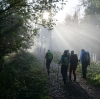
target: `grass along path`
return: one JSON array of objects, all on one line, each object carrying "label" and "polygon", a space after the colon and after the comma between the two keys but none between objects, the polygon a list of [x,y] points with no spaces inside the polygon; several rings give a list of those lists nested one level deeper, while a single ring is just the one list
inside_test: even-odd
[{"label": "grass along path", "polygon": [[47,93],[47,89],[45,85],[46,85],[47,81],[47,77],[45,73],[42,68],[41,64],[40,63],[35,56],[29,53],[25,52],[21,52],[21,53],[16,59],[11,62],[7,63],[6,64],[3,68],[2,72],[0,72],[0,99],[48,99]]}]

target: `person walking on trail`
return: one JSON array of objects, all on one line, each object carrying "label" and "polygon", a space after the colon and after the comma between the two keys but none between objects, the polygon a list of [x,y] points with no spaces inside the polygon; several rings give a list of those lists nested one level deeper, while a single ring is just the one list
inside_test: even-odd
[{"label": "person walking on trail", "polygon": [[69,79],[71,82],[71,75],[73,70],[74,81],[76,81],[76,75],[75,71],[77,67],[78,61],[78,59],[77,54],[74,54],[74,51],[71,51],[70,60],[70,64],[69,75]]},{"label": "person walking on trail", "polygon": [[80,61],[82,64],[82,78],[86,79],[87,67],[89,64],[90,66],[90,57],[89,52],[88,52],[83,49],[81,51],[80,57]]},{"label": "person walking on trail", "polygon": [[53,56],[52,52],[49,50],[48,51],[45,56],[46,62],[47,73],[50,74],[50,63],[52,62]]},{"label": "person walking on trail", "polygon": [[67,73],[69,64],[69,60],[68,51],[66,49],[61,57],[60,61],[57,63],[60,64],[61,62],[61,72],[63,79],[64,84],[66,84],[66,82],[68,78],[67,77]]}]

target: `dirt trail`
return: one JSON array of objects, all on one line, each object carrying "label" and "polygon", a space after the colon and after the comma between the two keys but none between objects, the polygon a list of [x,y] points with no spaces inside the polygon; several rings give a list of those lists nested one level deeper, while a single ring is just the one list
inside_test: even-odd
[{"label": "dirt trail", "polygon": [[[93,87],[90,85],[86,83],[86,81],[77,75],[77,81],[75,82],[71,81],[73,82],[67,82],[67,84],[65,85],[63,84],[62,77],[60,71],[60,65],[58,69],[58,64],[57,64],[53,62],[52,61],[50,68],[50,75],[48,75],[48,84],[47,84],[49,91],[48,95],[50,96],[50,99],[100,99],[100,91],[96,90],[95,87]],[[42,57],[41,59],[39,59],[42,65],[44,70],[46,71],[45,65],[45,61]]]}]

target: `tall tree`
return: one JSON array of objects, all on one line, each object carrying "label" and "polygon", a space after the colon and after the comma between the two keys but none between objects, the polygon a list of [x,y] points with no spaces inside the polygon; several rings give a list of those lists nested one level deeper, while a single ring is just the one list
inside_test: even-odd
[{"label": "tall tree", "polygon": [[87,37],[89,44],[88,46],[90,46],[92,56],[93,55],[95,54],[98,61],[99,59],[100,61],[100,54],[98,53],[100,49],[100,44],[99,46],[100,40],[99,41],[100,33],[100,0],[83,0],[84,2],[83,3],[86,9],[85,10],[85,15],[84,19],[81,23],[81,27],[84,27],[85,32],[89,35]]},{"label": "tall tree", "polygon": [[[54,21],[53,16],[62,8],[65,3],[63,0],[61,3],[61,7],[59,7],[57,3],[60,1],[56,0],[53,0],[55,1],[49,0],[16,0],[4,0],[0,1],[0,63],[3,63],[3,57],[7,54],[13,52],[11,51],[16,51],[20,48],[22,47],[26,48],[30,46],[28,45],[32,45],[32,41],[33,37],[37,35],[38,33],[39,26],[41,25],[45,27],[48,27],[48,29],[52,29],[54,24],[55,24]],[[43,19],[43,15],[46,10],[49,14],[49,16],[48,20]],[[29,43],[31,44],[28,44]]]}]

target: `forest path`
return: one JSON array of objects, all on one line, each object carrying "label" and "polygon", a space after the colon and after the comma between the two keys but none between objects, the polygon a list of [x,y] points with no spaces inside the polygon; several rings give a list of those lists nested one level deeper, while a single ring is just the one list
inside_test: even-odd
[{"label": "forest path", "polygon": [[[67,82],[65,86],[62,80],[61,71],[60,73],[61,66],[53,62],[52,62],[50,66],[50,75],[48,75],[48,82],[47,86],[49,90],[48,97],[49,95],[50,99],[100,99],[100,89],[99,91],[94,88],[96,87],[94,87],[89,84],[87,84],[87,82],[78,75],[77,76],[77,80],[76,82],[72,81],[73,82]],[[43,68],[43,69],[46,73],[46,70],[45,59],[40,57],[37,58],[39,59],[41,64],[42,64]]]}]

